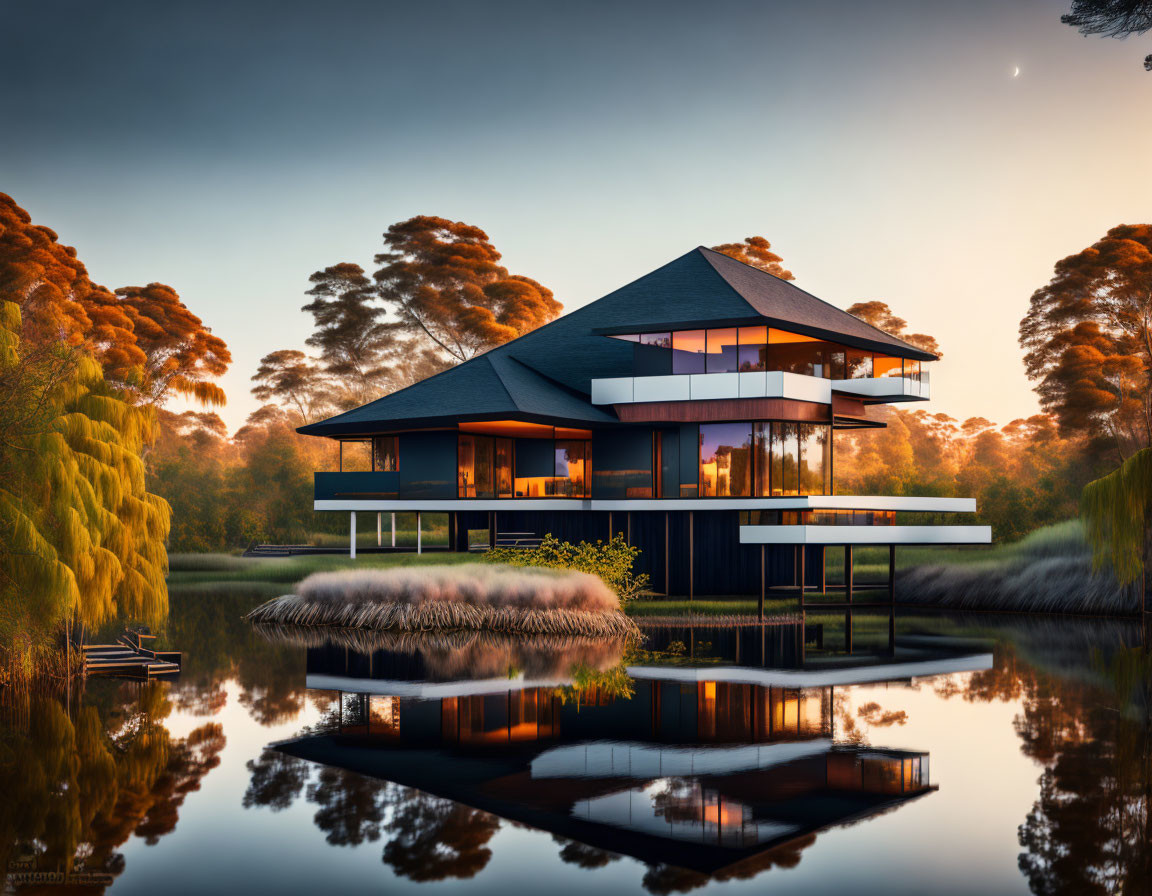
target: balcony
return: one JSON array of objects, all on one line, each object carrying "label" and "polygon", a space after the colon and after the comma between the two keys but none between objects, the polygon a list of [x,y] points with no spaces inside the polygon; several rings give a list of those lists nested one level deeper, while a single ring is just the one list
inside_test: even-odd
[{"label": "balcony", "polygon": [[918,377],[889,376],[851,379],[832,381],[832,392],[861,398],[868,402],[891,402],[925,400],[930,399],[930,378],[928,372],[921,372]]},{"label": "balcony", "polygon": [[314,501],[341,499],[395,499],[399,494],[399,472],[318,472],[314,474]]},{"label": "balcony", "polygon": [[591,383],[591,402],[596,405],[604,405],[748,398],[778,398],[829,405],[833,392],[861,398],[869,402],[890,402],[928,399],[930,394],[928,375],[922,372],[917,378],[892,376],[834,380],[782,371],[759,371],[755,372],[689,374],[593,379]]}]

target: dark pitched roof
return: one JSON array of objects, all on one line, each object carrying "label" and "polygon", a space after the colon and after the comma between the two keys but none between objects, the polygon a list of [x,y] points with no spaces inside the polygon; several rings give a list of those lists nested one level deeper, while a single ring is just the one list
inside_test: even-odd
[{"label": "dark pitched roof", "polygon": [[530,418],[540,422],[600,424],[618,422],[614,414],[589,403],[591,378],[631,376],[634,354],[631,343],[604,337],[607,332],[621,333],[719,322],[752,324],[770,322],[810,335],[828,337],[856,347],[927,360],[934,356],[897,339],[777,277],[700,246],[673,261],[591,303],[493,350],[409,387],[332,418],[300,428],[301,433],[319,435],[361,434],[378,429],[442,425],[460,420]]},{"label": "dark pitched roof", "polygon": [[711,249],[699,247],[698,251],[716,271],[756,312],[764,317],[837,335],[842,342],[845,336],[897,350],[901,356],[935,361],[936,356],[895,337],[801,289],[793,284]]}]

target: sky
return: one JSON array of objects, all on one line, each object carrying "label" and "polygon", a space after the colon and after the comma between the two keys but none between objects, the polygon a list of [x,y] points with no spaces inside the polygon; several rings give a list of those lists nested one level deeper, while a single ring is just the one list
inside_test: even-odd
[{"label": "sky", "polygon": [[1082,36],[1059,21],[1068,0],[975,0],[962,4],[910,2],[488,2],[121,2],[0,2],[0,188],[77,250],[94,280],[112,288],[164,281],[231,347],[235,363],[221,382],[230,399],[221,414],[234,430],[258,404],[247,391],[260,356],[279,348],[303,348],[312,319],[300,310],[311,272],[345,260],[371,268],[387,225],[420,213],[463,220],[486,230],[511,271],[545,283],[571,311],[695,247],[765,235],[804,288],[840,307],[876,298],[941,343],[944,359],[933,366],[931,411],[1005,422],[1038,411],[1016,339],[1031,293],[1049,281],[1055,261],[1089,246],[1115,225],[1152,220],[1152,75],[1142,67],[1152,34],[1123,41]]}]

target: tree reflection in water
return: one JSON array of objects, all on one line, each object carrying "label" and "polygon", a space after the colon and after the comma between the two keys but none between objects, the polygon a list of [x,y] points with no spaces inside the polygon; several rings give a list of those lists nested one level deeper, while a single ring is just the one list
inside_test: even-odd
[{"label": "tree reflection in water", "polygon": [[604,867],[622,857],[617,854],[553,834],[552,840],[561,846],[559,853],[560,859],[567,864],[571,864],[584,869],[594,869]]},{"label": "tree reflection in water", "polygon": [[289,807],[301,794],[318,807],[313,819],[331,845],[356,846],[387,836],[381,859],[400,876],[419,882],[475,877],[487,865],[493,853],[485,846],[499,828],[499,820],[490,814],[407,787],[372,779],[338,768],[323,765],[312,779],[312,763],[267,749],[258,760],[247,763],[252,776],[242,802],[245,808],[265,806],[277,811]]},{"label": "tree reflection in water", "polygon": [[222,710],[226,702],[225,682],[234,679],[240,689],[239,701],[260,725],[270,726],[293,720],[304,708],[306,699],[305,678],[298,649],[288,645],[274,643],[256,633],[243,617],[257,599],[251,594],[204,592],[182,594],[171,602],[166,639],[182,651],[184,659],[179,680],[172,684],[173,700],[179,708],[201,715],[212,715]]},{"label": "tree reflection in water", "polygon": [[1078,670],[1085,681],[1073,681],[1047,674],[1024,662],[1010,648],[1000,648],[993,669],[972,675],[966,683],[952,679],[936,687],[939,694],[977,702],[1021,700],[1022,710],[1013,723],[1025,755],[1043,764],[1039,797],[1019,829],[1019,865],[1034,894],[1148,893],[1152,885],[1152,729],[1149,718],[1152,693],[1152,657],[1144,648],[1118,648],[1107,661],[1097,656],[1093,667]]},{"label": "tree reflection in water", "polygon": [[205,774],[217,766],[225,741],[221,726],[209,722],[181,739],[172,739],[162,722],[171,710],[166,684],[151,683],[102,688],[75,711],[65,700],[50,696],[30,695],[25,702],[7,703],[0,733],[0,866],[6,870],[6,881],[35,883],[52,874],[95,875],[89,882],[105,886],[124,869],[124,859],[117,849],[134,834],[153,844],[176,827],[179,810],[187,794],[198,789]]}]

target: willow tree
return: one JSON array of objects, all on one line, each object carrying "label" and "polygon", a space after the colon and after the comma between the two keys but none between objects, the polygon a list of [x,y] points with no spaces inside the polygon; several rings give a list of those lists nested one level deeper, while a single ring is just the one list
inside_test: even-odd
[{"label": "willow tree", "polygon": [[1084,489],[1081,507],[1096,570],[1110,565],[1121,585],[1139,584],[1141,611],[1147,611],[1146,596],[1150,584],[1148,575],[1152,569],[1152,448],[1145,448],[1135,453],[1113,472],[1090,483]]},{"label": "willow tree", "polygon": [[16,303],[0,301],[0,415],[3,419],[0,447],[0,646],[7,654],[0,677],[30,677],[51,656],[59,627],[76,623],[92,627],[120,615],[154,623],[163,619],[167,609],[165,540],[169,526],[168,503],[146,491],[141,449],[151,437],[155,419],[151,408],[133,405],[107,383],[96,359],[62,343],[41,345],[21,338],[22,319]]}]

